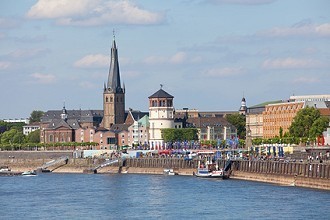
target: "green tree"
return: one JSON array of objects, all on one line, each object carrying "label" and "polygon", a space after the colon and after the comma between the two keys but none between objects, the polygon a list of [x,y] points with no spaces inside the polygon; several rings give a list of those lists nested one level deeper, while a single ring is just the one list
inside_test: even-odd
[{"label": "green tree", "polygon": [[167,129],[163,129],[161,130],[162,134],[162,138],[163,138],[165,142],[183,141],[186,140],[197,140],[198,138],[197,133],[198,133],[197,129],[193,128],[183,128],[179,129],[169,128]]},{"label": "green tree", "polygon": [[[16,141],[18,138],[17,133],[20,133],[15,129],[10,129],[10,130],[3,133],[1,137],[1,143],[6,144],[10,144],[14,143],[14,136]],[[16,134],[16,138],[15,136]]]},{"label": "green tree", "polygon": [[316,119],[312,125],[310,130],[309,133],[309,137],[311,138],[315,138],[321,135],[322,135],[323,131],[325,131],[329,124],[329,118],[325,117],[321,117],[317,119]]},{"label": "green tree", "polygon": [[30,121],[30,123],[36,122],[40,122],[41,117],[44,115],[44,112],[39,110],[36,110],[32,111],[32,112],[29,119]]},{"label": "green tree", "polygon": [[315,138],[319,135],[325,130],[328,125],[329,119],[322,116],[320,114],[319,110],[315,108],[311,107],[307,107],[298,111],[297,115],[295,116],[291,125],[289,129],[290,135],[290,136],[297,137],[306,137]]},{"label": "green tree", "polygon": [[226,120],[230,123],[235,126],[237,130],[237,135],[240,137],[238,138],[244,139],[246,135],[246,116],[238,113],[236,113],[234,114],[226,115]]},{"label": "green tree", "polygon": [[28,143],[39,143],[40,141],[40,129],[36,130],[28,134],[26,138]]}]

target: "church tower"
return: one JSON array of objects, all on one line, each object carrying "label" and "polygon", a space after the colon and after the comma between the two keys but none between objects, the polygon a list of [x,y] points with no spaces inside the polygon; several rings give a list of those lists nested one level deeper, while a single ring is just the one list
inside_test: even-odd
[{"label": "church tower", "polygon": [[125,121],[125,87],[121,85],[119,66],[118,58],[118,54],[115,39],[115,35],[113,41],[111,52],[111,56],[110,67],[109,71],[108,80],[106,84],[104,84],[103,101],[103,108],[104,114],[102,122],[102,126],[108,130],[114,124],[123,124]]},{"label": "church tower", "polygon": [[239,113],[242,115],[246,115],[247,109],[245,97],[243,96],[241,103],[241,108],[240,106]]}]

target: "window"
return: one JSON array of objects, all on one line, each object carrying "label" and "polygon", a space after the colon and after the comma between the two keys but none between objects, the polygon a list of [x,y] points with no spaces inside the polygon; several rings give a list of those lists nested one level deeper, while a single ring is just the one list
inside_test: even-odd
[{"label": "window", "polygon": [[107,140],[107,144],[116,144],[116,139],[111,137],[108,137]]}]

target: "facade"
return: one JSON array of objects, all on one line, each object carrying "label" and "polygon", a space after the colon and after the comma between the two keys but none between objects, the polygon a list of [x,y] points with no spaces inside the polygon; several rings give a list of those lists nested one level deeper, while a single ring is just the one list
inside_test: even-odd
[{"label": "facade", "polygon": [[23,126],[23,134],[26,135],[30,134],[32,132],[40,129],[40,123],[38,122],[34,122],[36,123],[33,123]]},{"label": "facade", "polygon": [[110,129],[113,124],[123,124],[125,121],[125,90],[124,86],[121,86],[120,77],[118,57],[118,53],[115,40],[114,38],[111,51],[111,59],[109,72],[108,81],[104,86],[103,99],[103,105],[104,115],[102,123],[102,126],[107,129]]},{"label": "facade", "polygon": [[[131,124],[128,128],[128,146],[133,146],[131,147],[138,146],[144,146],[148,145],[149,139],[149,118],[148,113],[138,112],[138,115],[137,112],[130,111],[131,118],[133,119],[132,123],[129,124]],[[129,117],[128,116],[126,120],[127,122]]]},{"label": "facade", "polygon": [[283,134],[284,134],[289,131],[289,127],[290,127],[294,117],[295,117],[298,111],[304,107],[304,102],[285,102],[281,103],[275,104],[270,104],[265,107],[265,111],[263,113],[263,138],[272,138],[280,135],[279,133],[281,127],[283,130]]},{"label": "facade", "polygon": [[163,149],[165,146],[164,140],[162,138],[161,129],[168,128],[174,128],[174,114],[173,99],[174,97],[166,92],[162,88],[149,97],[149,125],[150,123],[149,132],[149,144],[152,149]]}]

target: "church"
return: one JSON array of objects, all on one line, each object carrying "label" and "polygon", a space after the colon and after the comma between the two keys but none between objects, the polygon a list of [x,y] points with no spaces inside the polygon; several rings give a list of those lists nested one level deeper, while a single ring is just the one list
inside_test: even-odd
[{"label": "church", "polygon": [[199,140],[219,139],[236,136],[237,132],[236,128],[225,120],[225,115],[236,113],[234,112],[217,112],[210,114],[210,112],[199,112],[196,110],[185,110],[184,118],[180,118],[180,110],[175,110],[173,102],[174,97],[161,88],[149,97],[149,112],[143,112],[131,109],[125,111],[125,85],[121,84],[121,80],[117,48],[115,38],[113,38],[108,79],[103,88],[103,110],[67,110],[64,105],[62,110],[48,110],[41,119],[40,126],[40,139],[41,143],[66,143],[71,142],[84,143],[93,142],[97,146],[91,147],[94,149],[118,149],[119,146],[139,146],[143,148],[158,149],[164,149],[166,146],[162,138],[161,130],[165,128],[185,128],[187,123],[199,130]]},{"label": "church", "polygon": [[117,146],[130,145],[137,145],[148,144],[149,137],[148,132],[148,112],[135,111],[131,109],[125,112],[125,86],[121,84],[118,56],[118,52],[115,39],[114,37],[112,45],[109,72],[107,81],[104,85],[103,94],[103,110],[67,110],[64,105],[62,110],[48,110],[41,119],[40,126],[40,139],[41,143],[56,143],[79,142],[94,142],[99,144],[98,149],[109,149]]}]

